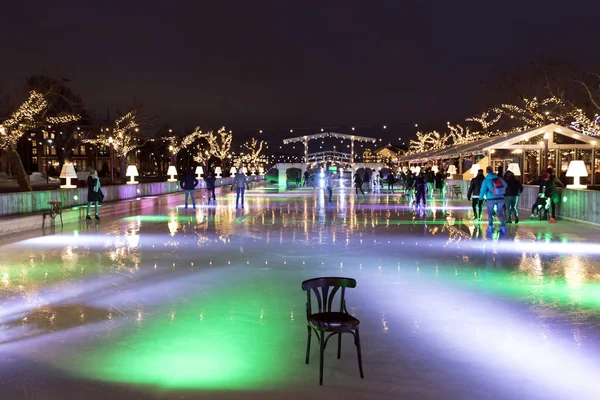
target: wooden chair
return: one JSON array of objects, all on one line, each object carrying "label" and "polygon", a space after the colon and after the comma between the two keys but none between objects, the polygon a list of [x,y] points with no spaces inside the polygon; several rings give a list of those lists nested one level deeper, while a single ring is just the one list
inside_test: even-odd
[{"label": "wooden chair", "polygon": [[463,196],[461,189],[459,185],[451,185],[450,190],[451,188],[451,198],[456,197],[457,200],[459,197],[459,195],[462,200]]},{"label": "wooden chair", "polygon": [[[330,337],[334,335],[338,335],[338,344],[337,359],[341,358],[341,333],[349,333],[353,335],[358,357],[359,370],[361,378],[364,378],[362,363],[359,330],[360,321],[348,313],[345,300],[345,288],[356,288],[356,280],[351,278],[331,277],[323,277],[302,281],[302,288],[307,294],[307,301],[306,306],[308,337],[306,356],[306,364],[309,363],[310,348],[312,331],[314,331],[320,342],[320,363],[319,382],[322,386],[323,378],[324,350]],[[341,294],[339,311],[333,311],[332,307],[335,295],[339,292],[341,287]],[[318,312],[312,314],[311,290],[316,296]]]},{"label": "wooden chair", "polygon": [[53,201],[48,203],[50,206],[50,210],[43,213],[43,228],[45,225],[45,217],[49,215],[51,219],[51,223],[54,224],[56,216],[60,216],[61,226],[63,225],[62,210],[63,212],[62,206],[62,202]]}]

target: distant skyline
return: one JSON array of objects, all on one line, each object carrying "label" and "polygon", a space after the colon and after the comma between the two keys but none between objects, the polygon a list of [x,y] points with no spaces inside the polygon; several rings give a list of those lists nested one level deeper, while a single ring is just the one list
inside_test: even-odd
[{"label": "distant skyline", "polygon": [[513,71],[545,57],[579,64],[585,70],[598,71],[600,53],[593,48],[600,5],[592,3],[581,6],[565,2],[558,10],[546,2],[458,3],[381,1],[225,2],[155,3],[105,1],[92,3],[70,1],[51,3],[35,0],[6,6],[0,16],[0,36],[4,41],[0,72],[0,92],[12,92],[23,85],[27,76],[37,74],[69,78],[71,87],[83,97],[86,108],[99,117],[137,102],[147,115],[157,115],[176,130],[198,125],[208,128],[224,125],[245,135],[260,130],[283,138],[288,129],[367,126],[374,132],[379,125],[389,125],[389,133],[382,132],[383,138],[398,145],[397,137],[408,137],[416,131],[415,122],[425,129],[438,128],[446,119],[458,123],[498,101],[509,101],[507,88],[501,84],[508,71]]}]

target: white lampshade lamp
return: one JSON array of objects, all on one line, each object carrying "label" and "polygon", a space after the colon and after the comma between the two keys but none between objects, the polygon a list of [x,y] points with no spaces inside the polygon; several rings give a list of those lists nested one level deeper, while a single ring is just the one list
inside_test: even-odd
[{"label": "white lampshade lamp", "polygon": [[247,168],[245,167],[241,167],[240,170],[240,172],[244,174],[245,175],[247,175]]},{"label": "white lampshade lamp", "polygon": [[261,167],[259,167],[259,175],[263,175],[264,173],[264,169],[261,165]]},{"label": "white lampshade lamp", "polygon": [[236,167],[232,166],[230,170],[230,175],[233,176],[235,175],[237,171]]},{"label": "white lampshade lamp", "polygon": [[171,176],[170,177],[168,180],[168,182],[176,182],[177,180],[176,178],[175,180],[175,175],[177,175],[177,170],[175,166],[174,165],[170,165],[168,168],[167,175]]},{"label": "white lampshade lamp", "polygon": [[572,160],[569,164],[566,175],[568,177],[573,177],[575,182],[571,185],[567,185],[567,189],[586,189],[588,186],[580,184],[580,178],[589,176],[584,162],[585,161],[579,160]]},{"label": "white lampshade lamp", "polygon": [[449,175],[449,179],[453,179],[453,175],[457,173],[457,170],[455,165],[450,165],[448,168],[447,172]]},{"label": "white lampshade lamp", "polygon": [[471,175],[476,176],[479,170],[481,169],[479,164],[473,164],[469,172]]},{"label": "white lampshade lamp", "polygon": [[66,184],[64,185],[59,186],[64,189],[69,189],[76,188],[76,185],[72,185],[71,183],[71,179],[73,178],[77,178],[77,174],[76,173],[73,165],[71,164],[63,164],[60,175],[60,178],[65,178],[66,180]]},{"label": "white lampshade lamp", "polygon": [[431,168],[434,173],[437,173],[439,171],[439,167],[437,165],[433,165],[435,166],[431,166],[433,167]]},{"label": "white lampshade lamp", "polygon": [[195,172],[197,175],[197,177],[199,180],[202,179],[203,172],[203,167],[201,166],[197,166]]},{"label": "white lampshade lamp", "polygon": [[139,176],[137,168],[135,165],[129,165],[126,171],[126,176],[129,177],[130,177],[130,181],[127,182],[127,184],[137,184],[140,182],[136,181],[135,182],[135,177]]},{"label": "white lampshade lamp", "polygon": [[515,176],[521,176],[521,172],[520,167],[518,163],[509,163],[508,168],[507,166],[507,171],[511,171]]},{"label": "white lampshade lamp", "polygon": [[256,168],[252,167],[251,170],[251,174],[253,177],[256,173]]},{"label": "white lampshade lamp", "polygon": [[215,169],[215,174],[216,178],[221,178],[222,171],[221,167],[217,166]]},{"label": "white lampshade lamp", "polygon": [[414,170],[415,174],[419,174],[421,171],[421,166],[416,166]]}]

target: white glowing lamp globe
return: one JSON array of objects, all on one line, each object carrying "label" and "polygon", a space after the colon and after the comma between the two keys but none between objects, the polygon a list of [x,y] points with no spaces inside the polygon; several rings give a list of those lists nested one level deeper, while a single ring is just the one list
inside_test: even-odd
[{"label": "white glowing lamp globe", "polygon": [[473,164],[469,172],[471,175],[476,176],[479,170],[481,169],[479,164]]},{"label": "white glowing lamp globe", "polygon": [[126,176],[129,177],[130,177],[130,181],[127,182],[127,184],[137,184],[140,182],[136,181],[135,182],[135,177],[139,176],[139,174],[136,166],[134,165],[129,165],[126,171]]},{"label": "white glowing lamp globe", "polygon": [[221,178],[222,171],[221,167],[218,166],[215,168],[215,172],[216,178]]},{"label": "white glowing lamp globe", "polygon": [[457,169],[455,165],[450,165],[448,168],[447,172],[449,175],[450,179],[452,179],[453,175],[455,175],[457,173]]},{"label": "white glowing lamp globe", "polygon": [[236,174],[237,170],[233,165],[230,170],[230,173],[232,176]]},{"label": "white glowing lamp globe", "polygon": [[574,183],[570,185],[566,185],[568,189],[586,189],[588,186],[580,184],[580,178],[589,176],[584,162],[585,161],[579,160],[572,160],[569,164],[566,175],[568,177],[574,177]]},{"label": "white glowing lamp globe", "polygon": [[252,176],[256,175],[256,168],[252,167],[254,168],[251,168],[251,174]]},{"label": "white glowing lamp globe", "polygon": [[200,179],[201,179],[204,172],[202,166],[197,166],[195,172],[197,174],[197,178]]},{"label": "white glowing lamp globe", "polygon": [[432,166],[432,170],[435,174],[436,173],[439,171],[439,167],[437,165],[433,165],[435,166]]},{"label": "white glowing lamp globe", "polygon": [[509,163],[508,168],[507,166],[507,171],[511,171],[515,176],[521,176],[521,172],[520,167],[518,163]]},{"label": "white glowing lamp globe", "polygon": [[168,168],[167,175],[171,176],[170,177],[168,180],[168,182],[176,182],[177,180],[176,178],[175,180],[175,175],[178,175],[176,167],[174,165],[170,165]]},{"label": "white glowing lamp globe", "polygon": [[263,175],[264,173],[264,169],[261,165],[261,167],[259,167],[259,175]]},{"label": "white glowing lamp globe", "polygon": [[246,175],[247,175],[247,168],[245,167],[241,167],[240,172]]},{"label": "white glowing lamp globe", "polygon": [[60,178],[65,178],[66,180],[66,184],[64,185],[59,186],[64,189],[69,189],[76,188],[76,185],[72,185],[71,183],[71,179],[73,178],[77,178],[77,174],[76,173],[73,165],[71,164],[63,164],[60,175]]}]

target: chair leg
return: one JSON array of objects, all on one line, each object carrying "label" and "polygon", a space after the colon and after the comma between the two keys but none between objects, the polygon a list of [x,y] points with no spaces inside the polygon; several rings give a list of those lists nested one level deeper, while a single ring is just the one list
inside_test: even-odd
[{"label": "chair leg", "polygon": [[312,337],[311,327],[307,325],[308,331],[307,349],[306,352],[306,364],[309,364],[310,346],[311,344],[311,335]]},{"label": "chair leg", "polygon": [[323,376],[324,356],[324,351],[325,341],[324,343],[325,337],[324,332],[320,332],[320,369],[319,384],[322,385],[323,380]]},{"label": "chair leg", "polygon": [[339,334],[338,335],[338,347],[337,358],[340,359],[341,357],[341,335],[342,337],[341,333]]},{"label": "chair leg", "polygon": [[361,350],[360,339],[359,334],[359,330],[357,327],[355,332],[356,334],[355,338],[355,342],[357,349],[358,361],[359,365],[359,369],[361,378],[364,378],[362,363]]}]

